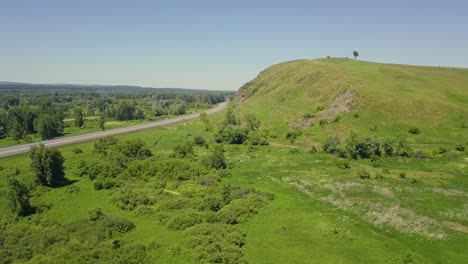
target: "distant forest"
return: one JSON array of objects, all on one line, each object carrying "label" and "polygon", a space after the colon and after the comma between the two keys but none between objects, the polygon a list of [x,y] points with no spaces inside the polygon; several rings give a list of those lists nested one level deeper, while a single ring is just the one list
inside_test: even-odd
[{"label": "distant forest", "polygon": [[75,127],[83,127],[86,118],[96,120],[100,128],[104,129],[105,121],[114,120],[122,121],[133,120],[151,120],[165,116],[172,116],[185,114],[188,109],[205,109],[231,98],[235,92],[225,91],[217,91],[165,88],[159,89],[134,86],[112,86],[58,85],[24,84],[20,83],[0,83],[0,139],[11,137],[14,140],[28,139],[32,135],[36,135],[43,139],[49,139],[63,135],[64,127],[70,124],[64,122],[65,119],[73,119]]}]

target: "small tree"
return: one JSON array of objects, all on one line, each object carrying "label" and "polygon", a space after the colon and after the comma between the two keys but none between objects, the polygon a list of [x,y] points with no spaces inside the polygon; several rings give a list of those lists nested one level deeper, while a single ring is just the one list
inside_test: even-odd
[{"label": "small tree", "polygon": [[24,216],[28,214],[32,209],[30,203],[30,195],[27,186],[23,184],[11,176],[8,179],[8,190],[7,195],[9,207],[12,212],[17,216]]},{"label": "small tree", "polygon": [[54,148],[46,148],[43,144],[39,144],[39,145],[32,147],[30,153],[31,163],[31,167],[33,172],[35,176],[35,181],[40,184],[46,186],[53,187],[57,187],[61,181],[63,181],[65,176],[63,162],[64,164],[64,159],[60,151]]},{"label": "small tree", "polygon": [[217,169],[225,169],[227,166],[226,159],[224,153],[224,149],[222,145],[216,145],[209,156],[207,157],[205,161],[207,167]]},{"label": "small tree", "polygon": [[353,55],[356,60],[359,55],[359,52],[357,51],[353,51]]},{"label": "small tree", "polygon": [[50,139],[61,135],[63,131],[63,119],[60,114],[49,113],[45,113],[41,115],[40,115],[38,119],[36,124],[38,133],[44,141],[45,140]]},{"label": "small tree", "polygon": [[258,130],[259,126],[260,126],[260,122],[259,121],[254,114],[250,113],[252,114],[248,114],[246,118],[247,126],[248,130],[250,131],[254,131]]},{"label": "small tree", "polygon": [[105,116],[102,114],[101,114],[98,121],[99,122],[99,126],[101,130],[105,130]]},{"label": "small tree", "polygon": [[83,110],[80,108],[75,108],[74,111],[75,126],[80,127],[82,127],[84,124],[84,119]]}]

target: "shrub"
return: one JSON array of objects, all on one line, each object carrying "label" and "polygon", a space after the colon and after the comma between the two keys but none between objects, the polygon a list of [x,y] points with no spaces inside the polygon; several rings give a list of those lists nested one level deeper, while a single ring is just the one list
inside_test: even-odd
[{"label": "shrub", "polygon": [[416,151],[414,155],[415,158],[419,159],[423,159],[427,158],[427,156],[424,152],[420,151]]},{"label": "shrub", "polygon": [[94,152],[104,154],[104,155],[107,154],[107,150],[112,146],[117,144],[119,142],[114,137],[106,136],[108,137],[101,138],[95,143],[94,148]]},{"label": "shrub", "polygon": [[339,158],[335,160],[335,163],[338,168],[343,169],[348,169],[350,168],[349,161],[347,159],[341,158]]},{"label": "shrub", "polygon": [[228,125],[225,128],[219,131],[215,139],[217,143],[221,143],[224,142],[230,144],[243,144],[248,138],[248,133],[246,128],[240,126]]},{"label": "shrub", "polygon": [[393,157],[395,155],[394,144],[395,144],[392,140],[388,139],[387,139],[385,140],[384,140],[382,145],[383,153],[388,157]]},{"label": "shrub", "polygon": [[318,153],[318,150],[316,146],[314,144],[309,151],[310,154],[314,154]]},{"label": "shrub", "polygon": [[465,151],[465,147],[461,144],[457,145],[455,148],[456,150],[461,152]]},{"label": "shrub", "polygon": [[8,189],[6,194],[8,203],[8,207],[14,215],[19,216],[25,216],[28,214],[33,212],[33,209],[30,204],[30,193],[27,186],[17,180],[13,176],[9,176],[7,180],[8,180]]},{"label": "shrub", "polygon": [[173,149],[173,154],[172,152],[171,157],[176,158],[185,158],[190,157],[194,155],[193,145],[192,142],[188,142],[181,144],[177,144]]},{"label": "shrub", "polygon": [[399,175],[400,178],[405,179],[406,177],[406,173],[404,172],[400,172]]},{"label": "shrub", "polygon": [[369,129],[370,129],[370,131],[374,132],[378,130],[378,127],[376,125],[372,125]]},{"label": "shrub", "polygon": [[260,126],[260,122],[256,117],[254,114],[251,113],[246,116],[246,125],[248,130],[251,131],[256,131],[258,130]]},{"label": "shrub", "polygon": [[360,113],[356,112],[354,113],[353,114],[354,119],[355,118],[359,118],[359,114]]},{"label": "shrub", "polygon": [[204,163],[206,167],[216,169],[223,169],[227,168],[227,164],[226,159],[224,153],[224,149],[222,145],[216,145],[209,155],[205,158]]},{"label": "shrub", "polygon": [[40,184],[46,186],[53,187],[57,187],[61,182],[65,180],[65,176],[63,163],[65,161],[61,153],[58,149],[52,148],[47,148],[42,144],[40,144],[31,148],[29,155],[31,159],[31,168],[35,175],[35,181]]},{"label": "shrub", "polygon": [[178,215],[174,217],[168,221],[168,228],[172,230],[184,230],[195,225],[202,223],[202,218],[200,214],[193,212],[185,212],[185,213]]},{"label": "shrub", "polygon": [[413,153],[413,152],[409,146],[405,138],[399,138],[397,142],[397,144],[395,148],[394,153],[395,156],[406,157],[411,157]]},{"label": "shrub", "polygon": [[367,170],[363,168],[360,168],[357,170],[357,174],[359,178],[364,179],[370,179],[371,177],[369,171],[367,171]]},{"label": "shrub", "polygon": [[447,152],[448,151],[447,148],[441,146],[441,147],[438,148],[437,153],[439,154],[443,154]]},{"label": "shrub", "polygon": [[72,149],[72,153],[75,154],[79,154],[83,152],[82,149],[76,147]]},{"label": "shrub", "polygon": [[194,253],[200,260],[200,262],[207,263],[245,263],[241,249],[245,242],[245,234],[240,231],[237,227],[226,224],[213,224],[203,223],[190,228],[185,231],[188,237],[188,247],[192,249]]},{"label": "shrub", "polygon": [[193,143],[195,146],[206,147],[208,146],[206,139],[201,136],[195,136],[193,140]]},{"label": "shrub", "polygon": [[325,140],[322,147],[325,152],[330,153],[336,153],[337,151],[338,146],[340,145],[340,140],[335,136],[330,136],[325,139]]},{"label": "shrub", "polygon": [[355,133],[351,132],[346,140],[346,151],[350,158],[356,159],[360,158],[364,159],[371,158],[371,156],[381,156],[380,144],[380,140],[376,137],[372,138],[368,136],[362,138],[358,137]]},{"label": "shrub", "polygon": [[67,193],[78,193],[80,191],[80,187],[76,185],[71,185],[67,187],[65,191]]},{"label": "shrub", "polygon": [[141,191],[138,190],[136,191],[132,189],[126,188],[122,188],[124,189],[119,189],[113,196],[112,201],[116,206],[123,210],[133,210],[139,206],[142,205],[152,205],[153,203],[152,199],[145,193]]},{"label": "shrub", "polygon": [[259,133],[256,131],[254,131],[249,134],[248,139],[246,142],[247,144],[254,145],[263,145],[261,146],[269,145],[269,144],[268,140]]},{"label": "shrub", "polygon": [[147,158],[152,156],[152,152],[147,148],[145,142],[140,139],[135,139],[131,140],[125,141],[116,145],[117,152],[121,153],[125,156],[129,158],[140,160],[143,160]]},{"label": "shrub", "polygon": [[287,139],[291,142],[295,141],[296,139],[302,135],[302,130],[301,130],[297,128],[296,129],[288,131],[286,135],[286,139]]},{"label": "shrub", "polygon": [[335,123],[340,121],[342,117],[340,116],[342,115],[336,115],[333,120],[334,121],[331,121]]},{"label": "shrub", "polygon": [[380,167],[382,166],[380,160],[380,156],[373,154],[372,154],[370,158],[371,163],[373,167]]},{"label": "shrub", "polygon": [[420,129],[415,127],[412,127],[408,129],[408,132],[411,134],[419,134],[421,133]]},{"label": "shrub", "polygon": [[88,219],[92,221],[95,221],[104,217],[104,213],[102,209],[100,208],[95,208],[93,209],[88,211]]},{"label": "shrub", "polygon": [[328,121],[324,119],[320,119],[319,122],[319,126],[322,127],[323,127],[328,124]]}]

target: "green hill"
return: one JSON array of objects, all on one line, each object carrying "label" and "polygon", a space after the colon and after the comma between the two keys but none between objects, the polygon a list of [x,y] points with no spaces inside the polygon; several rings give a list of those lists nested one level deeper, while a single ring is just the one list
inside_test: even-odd
[{"label": "green hill", "polygon": [[[234,102],[241,113],[255,113],[273,137],[284,140],[287,131],[298,130],[303,134],[296,140],[300,143],[311,144],[322,140],[328,134],[346,135],[351,131],[376,134],[380,136],[399,135],[408,136],[411,143],[420,145],[433,144],[454,144],[466,139],[466,130],[460,128],[468,124],[468,69],[385,64],[346,59],[318,59],[316,60],[300,60],[281,63],[270,67],[263,71],[253,80],[241,87]],[[422,133],[416,137],[411,137],[407,130],[412,127],[419,128]]]}]

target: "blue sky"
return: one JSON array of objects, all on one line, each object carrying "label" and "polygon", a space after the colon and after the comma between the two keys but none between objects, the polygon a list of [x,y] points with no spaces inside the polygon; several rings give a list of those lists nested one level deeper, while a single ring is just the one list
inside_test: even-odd
[{"label": "blue sky", "polygon": [[464,1],[401,0],[309,1],[254,1],[203,1],[167,1],[73,0],[42,1],[0,0],[0,81],[44,83],[123,84],[156,87],[179,87],[209,89],[234,90],[257,75],[260,71],[274,63],[301,58],[338,57],[352,57],[352,50],[359,50],[361,60],[408,64],[468,67],[468,2]]}]

